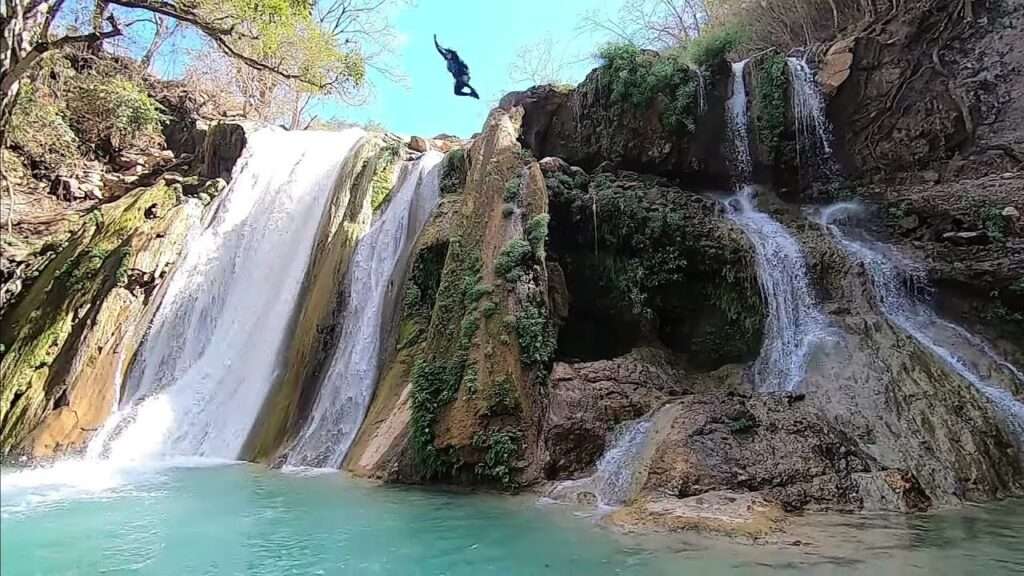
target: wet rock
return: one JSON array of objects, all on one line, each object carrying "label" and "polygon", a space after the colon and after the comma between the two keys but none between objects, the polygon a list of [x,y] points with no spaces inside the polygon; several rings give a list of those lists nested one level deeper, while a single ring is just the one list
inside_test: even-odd
[{"label": "wet rock", "polygon": [[645,530],[696,531],[744,538],[763,539],[780,530],[784,519],[784,513],[778,505],[757,494],[751,493],[724,491],[715,491],[680,499],[660,495],[653,495],[640,499],[630,506],[616,511],[609,516],[608,520],[612,525],[629,530]]},{"label": "wet rock", "polygon": [[931,504],[931,500],[913,475],[907,471],[895,469],[872,473],[859,473],[852,476],[861,499],[863,511],[871,511],[920,512],[928,509]]},{"label": "wet rock", "polygon": [[979,246],[989,244],[991,240],[987,232],[983,231],[969,231],[965,232],[948,232],[942,235],[942,240],[958,246]]},{"label": "wet rock", "polygon": [[547,479],[565,478],[578,475],[593,465],[604,451],[608,436],[617,424],[644,416],[671,395],[679,394],[682,390],[682,375],[672,368],[663,352],[647,349],[641,349],[618,359],[574,364],[556,363],[550,376],[549,405],[543,435],[547,451],[544,468]]},{"label": "wet rock", "polygon": [[858,509],[860,504],[857,484],[850,478],[853,474],[871,471],[876,464],[808,404],[786,394],[744,398],[735,395],[711,393],[684,397],[665,407],[671,425],[656,449],[650,465],[645,492],[674,495],[685,498],[713,491],[753,491],[791,511],[813,507],[835,509]]},{"label": "wet rock", "polygon": [[245,125],[237,123],[222,123],[214,126],[209,130],[205,142],[201,176],[212,179],[219,178],[225,181],[230,181],[232,171],[235,164],[243,152],[247,139]]},{"label": "wet rock", "polygon": [[899,229],[904,233],[912,232],[920,226],[920,218],[916,215],[912,214],[904,217],[899,220],[898,225]]}]

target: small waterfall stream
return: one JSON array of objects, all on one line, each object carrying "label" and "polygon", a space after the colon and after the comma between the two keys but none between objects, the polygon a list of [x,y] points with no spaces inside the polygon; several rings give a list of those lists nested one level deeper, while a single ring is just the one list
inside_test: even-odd
[{"label": "small waterfall stream", "polygon": [[444,156],[437,152],[427,152],[419,160],[404,165],[391,198],[384,211],[356,246],[347,275],[347,300],[344,306],[344,325],[338,347],[328,368],[309,420],[289,451],[285,465],[296,467],[339,468],[362,422],[370,403],[378,377],[384,310],[389,292],[393,293],[398,288],[392,285],[396,267],[410,252],[420,231],[426,223],[439,197],[439,163]]},{"label": "small waterfall stream", "polygon": [[597,464],[595,473],[586,478],[561,482],[553,488],[549,495],[552,499],[566,501],[579,500],[580,495],[593,493],[600,507],[617,507],[628,503],[641,487],[646,477],[646,470],[643,465],[643,456],[653,424],[649,417],[622,423],[611,438],[608,447]]},{"label": "small waterfall stream", "polygon": [[748,127],[747,101],[744,72],[748,60],[732,63],[732,92],[726,104],[728,114],[729,125],[733,146],[733,168],[736,177],[740,184],[746,184],[750,181],[752,170],[752,164],[749,145]]},{"label": "small waterfall stream", "polygon": [[752,170],[747,131],[748,120],[744,71],[746,60],[733,64],[732,94],[727,104],[734,150],[734,170],[740,185],[735,194],[723,200],[727,216],[744,231],[754,247],[758,278],[768,311],[762,349],[754,368],[755,386],[758,391],[791,391],[797,388],[804,374],[808,357],[814,345],[826,332],[826,321],[818,309],[809,285],[805,262],[799,243],[781,223],[757,209],[754,188],[749,184]]},{"label": "small waterfall stream", "polygon": [[358,128],[336,133],[263,129],[249,135],[245,155],[238,162],[232,180],[209,223],[188,243],[127,380],[125,400],[92,441],[87,454],[122,462],[134,462],[180,456],[237,459],[278,369],[279,357],[306,273],[321,216],[329,200],[342,162],[364,134]]},{"label": "small waterfall stream", "polygon": [[887,318],[941,360],[972,385],[992,404],[1022,451],[1024,451],[1024,404],[1002,386],[1014,381],[1024,387],[1024,377],[1020,371],[998,355],[986,342],[962,327],[938,317],[921,295],[926,292],[927,281],[922,268],[884,245],[862,235],[856,237],[839,223],[845,219],[858,216],[863,208],[857,203],[843,202],[826,207],[820,212],[820,223],[825,226],[847,254],[865,267],[880,309]]},{"label": "small waterfall stream", "polygon": [[803,59],[788,57],[786,61],[792,96],[792,105],[797,138],[798,163],[806,160],[805,153],[810,152],[816,157],[832,157],[830,125],[825,115],[823,99],[813,73]]}]

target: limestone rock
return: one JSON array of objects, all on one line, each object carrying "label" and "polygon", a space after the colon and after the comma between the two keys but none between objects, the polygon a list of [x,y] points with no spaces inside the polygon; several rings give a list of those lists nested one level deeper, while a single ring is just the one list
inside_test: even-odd
[{"label": "limestone rock", "polygon": [[570,365],[560,362],[555,364],[550,377],[549,403],[543,434],[547,454],[544,466],[545,478],[559,479],[577,476],[594,464],[607,447],[607,437],[617,424],[642,417],[659,405],[667,398],[682,391],[682,375],[669,365],[667,356],[657,350],[638,350],[628,355],[615,359]]},{"label": "limestone rock", "polygon": [[850,75],[850,71],[854,60],[854,39],[847,39],[835,43],[830,47],[818,72],[818,82],[825,94],[829,96],[833,96]]},{"label": "limestone rock", "polygon": [[408,148],[413,151],[422,153],[427,151],[431,148],[430,145],[426,139],[419,136],[412,136],[408,144]]},{"label": "limestone rock", "polygon": [[63,201],[70,201],[84,197],[84,193],[79,190],[79,184],[77,180],[67,177],[56,177],[51,183],[50,190],[51,195]]},{"label": "limestone rock", "polygon": [[942,235],[943,240],[959,246],[975,246],[988,244],[991,240],[986,231],[966,231],[964,232],[948,232]]}]

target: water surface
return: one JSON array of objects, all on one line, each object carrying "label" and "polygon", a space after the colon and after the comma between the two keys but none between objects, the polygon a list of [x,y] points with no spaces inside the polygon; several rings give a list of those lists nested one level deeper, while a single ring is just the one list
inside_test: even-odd
[{"label": "water surface", "polygon": [[620,536],[563,506],[537,504],[534,498],[474,495],[374,486],[336,474],[309,475],[272,471],[249,465],[114,470],[97,468],[100,464],[64,463],[63,468],[41,471],[7,470],[3,474],[0,570],[4,576],[124,574],[167,576],[210,574],[393,574],[410,575],[545,574],[626,575],[807,574],[1020,574],[1024,569],[1024,504],[1018,501],[922,516],[839,517],[800,529],[803,546],[743,545],[718,540],[675,537],[641,540]]}]

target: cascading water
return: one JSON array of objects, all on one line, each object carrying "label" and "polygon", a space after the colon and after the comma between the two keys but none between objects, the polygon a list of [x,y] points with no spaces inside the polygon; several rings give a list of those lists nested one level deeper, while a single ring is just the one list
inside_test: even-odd
[{"label": "cascading water", "polygon": [[1024,452],[1024,404],[996,382],[1001,380],[1005,383],[1015,381],[1024,386],[1024,377],[1019,370],[997,355],[987,343],[962,327],[940,318],[920,295],[926,292],[927,281],[920,266],[896,253],[886,246],[863,235],[857,238],[845,231],[839,221],[860,215],[862,208],[858,203],[843,202],[824,208],[820,214],[820,222],[829,231],[846,253],[865,267],[880,309],[887,318],[928,350],[938,357],[972,385],[992,403],[1020,449]]},{"label": "cascading water", "polygon": [[310,258],[321,216],[328,203],[343,160],[364,133],[356,128],[336,133],[264,129],[249,135],[246,151],[209,224],[188,243],[127,380],[126,400],[92,441],[87,454],[120,462],[135,462],[181,456],[237,459],[273,381]]},{"label": "cascading water", "polygon": [[831,158],[832,154],[831,143],[831,130],[824,111],[824,103],[813,73],[805,61],[798,58],[790,57],[786,59],[792,97],[792,106],[797,137],[797,145],[798,161],[802,161],[805,154],[810,151],[815,157]]},{"label": "cascading water", "polygon": [[756,209],[751,186],[743,186],[737,194],[725,200],[727,216],[744,230],[754,247],[756,268],[760,286],[768,311],[762,348],[754,367],[755,386],[758,391],[791,391],[796,389],[803,377],[808,357],[813,348],[827,333],[827,323],[818,308],[809,285],[805,262],[799,243],[779,222]]},{"label": "cascading water", "polygon": [[706,77],[704,73],[701,69],[697,68],[695,71],[697,78],[697,108],[698,116],[702,115],[706,112],[707,108],[706,83]]},{"label": "cascading water", "polygon": [[287,466],[338,468],[356,435],[370,403],[378,376],[383,316],[388,294],[398,288],[391,284],[396,267],[409,253],[439,197],[439,163],[443,156],[436,152],[427,152],[418,161],[404,165],[393,195],[383,213],[357,245],[347,276],[348,296],[344,311],[344,326],[337,350],[328,369],[308,422],[288,453],[286,461]]},{"label": "cascading water", "polygon": [[815,302],[808,282],[805,262],[798,242],[781,224],[768,215],[757,210],[754,190],[749,184],[751,169],[747,125],[746,89],[743,73],[746,61],[733,64],[733,90],[728,105],[734,152],[734,170],[740,186],[734,195],[723,200],[728,217],[743,229],[754,247],[759,282],[768,310],[763,346],[755,366],[755,387],[761,391],[795,390],[803,377],[808,356],[813,346],[826,333],[826,323]]},{"label": "cascading water", "polygon": [[569,500],[583,493],[593,493],[599,506],[610,507],[622,506],[632,499],[644,481],[646,472],[643,466],[642,457],[645,450],[652,426],[652,421],[648,417],[621,424],[611,439],[610,445],[598,462],[596,471],[592,476],[578,480],[572,480],[559,483],[548,496],[556,500]]},{"label": "cascading water", "polygon": [[727,108],[729,115],[730,134],[732,138],[733,146],[734,169],[738,181],[742,184],[748,183],[752,173],[752,163],[749,149],[747,103],[744,72],[748,60],[732,63],[732,93],[727,102]]}]

